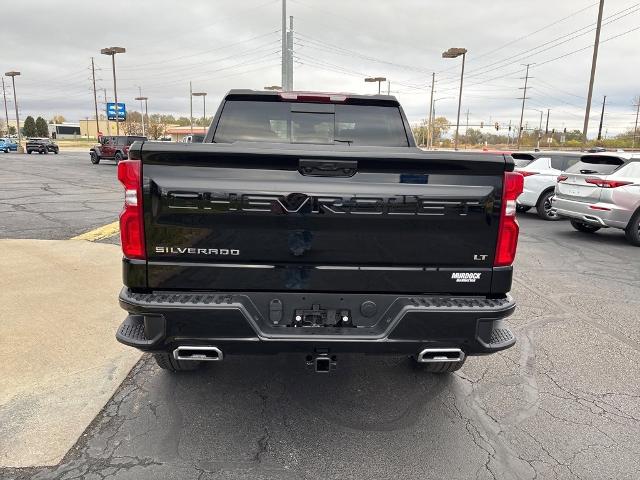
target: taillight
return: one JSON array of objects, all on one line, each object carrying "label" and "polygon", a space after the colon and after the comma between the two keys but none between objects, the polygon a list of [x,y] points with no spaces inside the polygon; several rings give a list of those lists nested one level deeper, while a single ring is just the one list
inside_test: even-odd
[{"label": "taillight", "polygon": [[517,173],[521,174],[523,177],[527,177],[529,176],[538,174],[540,172],[526,171],[518,171]]},{"label": "taillight", "polygon": [[141,165],[140,160],[123,160],[118,163],[118,179],[123,185],[125,189],[125,196],[124,207],[120,215],[120,229],[122,250],[125,257],[135,259],[146,259],[144,236],[142,202]]},{"label": "taillight", "polygon": [[624,181],[610,180],[595,178],[587,178],[585,181],[590,184],[593,184],[599,187],[604,188],[615,188],[633,183],[633,182]]},{"label": "taillight", "polygon": [[557,182],[563,182],[567,180],[568,178],[568,176],[566,175],[559,175],[557,178]]},{"label": "taillight", "polygon": [[516,200],[523,190],[524,177],[520,173],[512,172],[505,172],[503,183],[503,194],[498,233],[498,237],[494,262],[494,266],[508,266],[512,264],[515,258],[519,232],[519,227],[516,217]]}]

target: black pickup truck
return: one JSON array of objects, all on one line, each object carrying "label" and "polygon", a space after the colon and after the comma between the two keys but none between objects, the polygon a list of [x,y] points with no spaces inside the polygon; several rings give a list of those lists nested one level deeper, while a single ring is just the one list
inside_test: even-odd
[{"label": "black pickup truck", "polygon": [[519,229],[515,217],[516,199],[522,189],[522,176],[514,172],[513,159],[502,154],[446,152],[425,152],[417,148],[404,112],[395,97],[233,90],[226,95],[202,144],[133,143],[127,160],[119,162],[118,175],[125,188],[125,206],[120,218],[125,285],[118,299],[128,315],[115,335],[120,342],[152,353],[160,367],[172,371],[191,370],[204,361],[221,361],[228,355],[297,352],[308,365],[320,373],[334,369],[340,353],[409,355],[426,372],[451,372],[461,367],[467,356],[492,353],[513,346],[515,338],[503,320],[516,308],[509,294]]}]

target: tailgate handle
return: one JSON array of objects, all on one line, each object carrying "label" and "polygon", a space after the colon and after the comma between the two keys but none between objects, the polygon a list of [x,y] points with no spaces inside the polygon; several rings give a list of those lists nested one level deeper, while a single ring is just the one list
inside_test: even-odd
[{"label": "tailgate handle", "polygon": [[322,176],[345,177],[352,177],[357,171],[357,161],[335,160],[300,159],[298,171],[303,175],[308,176]]}]

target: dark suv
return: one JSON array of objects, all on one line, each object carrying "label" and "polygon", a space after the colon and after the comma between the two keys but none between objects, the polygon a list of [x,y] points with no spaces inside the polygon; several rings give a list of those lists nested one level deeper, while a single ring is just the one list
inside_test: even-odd
[{"label": "dark suv", "polygon": [[36,152],[40,154],[47,154],[52,151],[55,155],[59,153],[59,146],[54,142],[47,138],[32,138],[27,141],[26,146],[26,152],[29,154]]},{"label": "dark suv", "polygon": [[146,141],[146,137],[142,136],[103,136],[99,138],[99,143],[90,149],[90,156],[92,164],[99,164],[100,160],[105,159],[112,159],[119,163],[119,161],[128,159],[129,146],[136,141]]}]

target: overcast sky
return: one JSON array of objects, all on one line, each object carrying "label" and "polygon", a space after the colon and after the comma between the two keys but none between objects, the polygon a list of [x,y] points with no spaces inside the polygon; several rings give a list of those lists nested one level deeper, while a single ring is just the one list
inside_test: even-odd
[{"label": "overcast sky", "polygon": [[[294,15],[296,63],[294,77],[295,89],[367,93],[376,93],[376,84],[364,83],[364,76],[385,76],[391,81],[391,92],[400,99],[412,123],[427,116],[432,71],[436,71],[436,113],[455,121],[461,59],[441,59],[441,52],[450,47],[466,47],[468,51],[462,105],[462,125],[468,108],[470,124],[518,124],[524,72],[523,63],[533,63],[525,119],[531,127],[539,122],[540,110],[551,109],[550,128],[582,129],[598,6],[594,0],[535,1],[415,0],[378,1],[348,0],[288,0],[288,15]],[[207,91],[208,112],[212,112],[226,91],[232,88],[259,88],[280,83],[280,41],[281,1],[249,0],[130,1],[19,1],[2,11],[0,71],[19,70],[23,74],[15,80],[21,116],[62,114],[71,122],[94,115],[90,76],[90,57],[95,56],[100,101],[104,101],[102,87],[113,98],[110,58],[99,54],[101,47],[124,46],[128,52],[116,57],[119,100],[127,103],[129,109],[137,109],[138,86],[149,99],[149,111],[189,116],[188,82],[192,79],[194,91]],[[596,133],[603,95],[608,95],[604,129],[611,135],[633,126],[635,115],[632,99],[640,93],[640,4],[629,0],[606,0],[590,128],[591,135]],[[202,115],[202,102],[194,98],[194,115]]]}]

